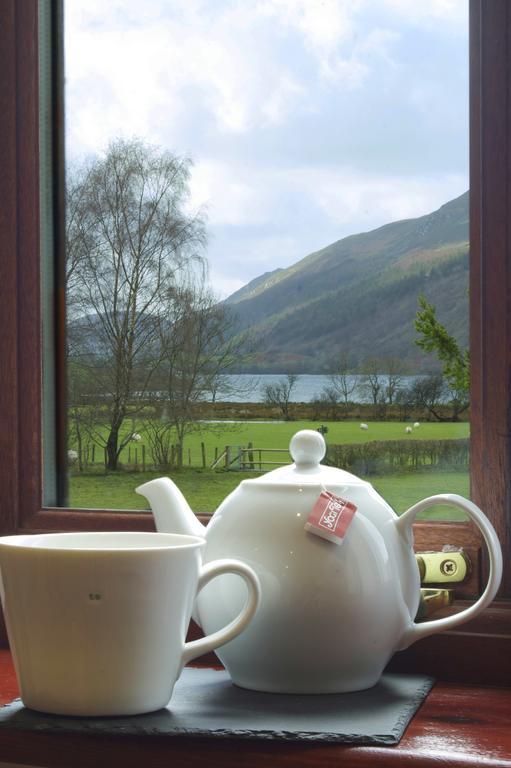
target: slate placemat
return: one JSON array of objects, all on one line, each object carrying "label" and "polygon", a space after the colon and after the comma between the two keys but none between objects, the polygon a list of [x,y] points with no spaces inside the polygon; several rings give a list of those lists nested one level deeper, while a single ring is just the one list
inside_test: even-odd
[{"label": "slate placemat", "polygon": [[365,691],[346,694],[306,695],[273,694],[249,691],[233,685],[227,672],[205,668],[186,668],[175,687],[173,697],[167,708],[149,714],[126,717],[85,718],[48,715],[26,709],[18,699],[0,709],[0,729],[5,727],[30,731],[91,733],[115,735],[188,735],[208,737],[220,737],[392,745],[398,743],[407,725],[433,685],[433,679],[418,675],[385,674],[374,688]]}]

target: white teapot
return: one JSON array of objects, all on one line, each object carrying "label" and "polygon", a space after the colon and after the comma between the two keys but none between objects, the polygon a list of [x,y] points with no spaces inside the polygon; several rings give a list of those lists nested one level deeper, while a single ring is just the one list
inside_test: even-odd
[{"label": "white teapot", "polygon": [[[483,610],[495,597],[502,575],[502,554],[495,530],[480,508],[460,496],[445,493],[422,500],[399,517],[370,484],[347,472],[320,464],[326,450],[323,438],[317,431],[303,430],[294,435],[289,446],[294,463],[253,479],[245,479],[220,505],[206,528],[202,526],[173,482],[167,478],[154,479],[136,489],[150,501],[158,531],[202,535],[208,540],[203,561],[235,557],[250,565],[260,578],[262,595],[259,611],[244,633],[216,651],[234,683],[242,687],[267,692],[294,693],[336,693],[366,689],[376,684],[393,653],[428,635],[457,626]],[[412,525],[418,513],[438,503],[449,504],[464,510],[480,529],[489,551],[489,579],[484,592],[475,604],[458,614],[420,624],[414,624],[420,597],[420,577],[413,549]],[[246,588],[236,576],[222,575],[202,590],[197,599],[194,617],[207,634],[215,632],[238,615],[246,599]],[[341,532],[333,530],[340,520]]]}]

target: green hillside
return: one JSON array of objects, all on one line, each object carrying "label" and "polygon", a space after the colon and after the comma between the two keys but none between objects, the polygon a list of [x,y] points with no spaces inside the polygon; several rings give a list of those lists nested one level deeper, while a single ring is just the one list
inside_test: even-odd
[{"label": "green hillside", "polygon": [[437,307],[439,317],[462,344],[466,344],[468,335],[468,192],[432,213],[419,218],[392,223],[367,233],[350,236],[309,255],[289,268],[276,270],[257,278],[226,300],[236,315],[240,329],[250,328],[252,337],[259,339],[258,351],[252,369],[280,372],[287,370],[321,372],[328,369],[338,352],[349,352],[355,364],[370,356],[398,356],[412,372],[431,364],[414,343],[415,335],[413,324],[419,294],[424,293]]}]

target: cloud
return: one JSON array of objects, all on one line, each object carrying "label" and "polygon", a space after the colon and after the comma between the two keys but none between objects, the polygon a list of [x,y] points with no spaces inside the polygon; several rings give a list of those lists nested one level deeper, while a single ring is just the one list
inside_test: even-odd
[{"label": "cloud", "polygon": [[382,55],[390,61],[389,49],[395,37],[390,31],[367,29],[360,25],[358,15],[366,6],[366,0],[352,0],[348,3],[336,0],[259,0],[258,11],[263,17],[271,18],[284,28],[289,28],[298,32],[305,48],[316,59],[321,77],[325,80],[343,84],[347,89],[360,87],[372,68],[371,58]]},{"label": "cloud", "polygon": [[435,210],[445,202],[456,197],[466,191],[466,178],[464,174],[433,174],[409,177],[397,175],[375,176],[360,174],[351,169],[329,173],[321,170],[316,174],[307,171],[315,190],[314,200],[317,205],[344,236],[367,230],[393,221],[417,217]]},{"label": "cloud", "polygon": [[194,160],[189,207],[207,209],[210,237],[208,252],[213,283],[224,294],[264,271],[289,264],[343,236],[431,210],[467,189],[467,103],[466,0],[431,0],[421,3],[399,0],[149,0],[73,0],[66,4],[66,73],[67,147],[69,157],[102,150],[112,137],[136,135]]},{"label": "cloud", "polygon": [[267,125],[279,124],[313,98],[319,80],[334,82],[348,90],[360,87],[379,59],[391,60],[390,52],[395,36],[388,31],[357,26],[357,10],[364,7],[362,0],[345,3],[334,0],[261,0],[253,3],[237,0],[220,4],[155,0],[141,4],[132,0],[114,0],[106,5],[98,0],[75,1],[66,5],[66,74],[69,121],[69,148],[71,152],[88,151],[106,143],[113,135],[143,135],[151,141],[179,140],[179,123],[191,97],[200,103],[217,131],[238,135]]},{"label": "cloud", "polygon": [[[190,96],[200,103],[219,131],[233,134],[246,132],[255,125],[282,121],[295,104],[303,89],[291,72],[269,54],[264,57],[264,29],[259,35],[252,29],[253,14],[240,12],[241,7],[227,3],[219,14],[203,13],[199,3],[177,13],[174,4],[161,2],[144,3],[137,18],[135,4],[115,2],[104,7],[93,0],[87,7],[74,0],[66,17],[66,79],[68,84],[69,144],[71,151],[88,151],[106,142],[114,134],[139,134],[156,141],[169,133],[168,126],[177,126]],[[173,132],[176,139],[180,131],[177,127]]]},{"label": "cloud", "polygon": [[380,0],[385,12],[392,14],[395,20],[400,20],[415,26],[434,25],[438,28],[439,21],[444,25],[449,24],[449,33],[465,35],[468,17],[468,0],[429,0],[425,2],[410,2],[410,0]]},{"label": "cloud", "polygon": [[213,226],[227,226],[235,227],[264,224],[268,215],[268,190],[265,191],[267,178],[266,173],[255,172],[246,168],[236,168],[211,160],[197,163],[192,169],[190,184],[190,199],[188,203],[190,210],[203,209],[207,212],[209,224]]},{"label": "cloud", "polygon": [[[225,296],[253,277],[276,268],[289,266],[308,254],[348,235],[370,230],[392,221],[419,216],[437,209],[442,204],[466,191],[466,178],[464,174],[435,173],[422,175],[362,173],[356,168],[295,167],[292,171],[281,168],[261,168],[247,176],[246,166],[231,167],[227,175],[221,167],[212,163],[195,169],[192,175],[192,203],[206,205],[208,210],[210,239],[208,250],[211,266],[210,276],[217,290]],[[197,171],[198,179],[194,181],[193,174]]]}]

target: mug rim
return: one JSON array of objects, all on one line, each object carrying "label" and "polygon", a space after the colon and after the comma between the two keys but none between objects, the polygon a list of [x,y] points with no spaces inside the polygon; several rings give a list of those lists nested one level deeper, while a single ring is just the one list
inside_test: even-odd
[{"label": "mug rim", "polygon": [[[105,552],[111,554],[121,552],[151,552],[194,549],[205,545],[207,539],[193,534],[184,534],[144,531],[70,531],[60,532],[29,534],[18,534],[0,537],[0,547],[16,551],[64,553],[77,552],[91,552],[98,553]],[[134,540],[141,537],[148,537],[148,541],[134,546],[122,546],[122,542],[108,546],[107,539],[119,539]],[[107,545],[87,545],[85,541],[89,536],[99,541],[103,540]],[[62,544],[55,543],[52,547],[52,540],[62,542]],[[152,537],[158,540],[151,544]],[[80,538],[84,540],[80,546]],[[67,546],[66,539],[70,542]]]}]

